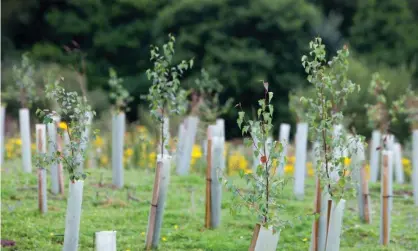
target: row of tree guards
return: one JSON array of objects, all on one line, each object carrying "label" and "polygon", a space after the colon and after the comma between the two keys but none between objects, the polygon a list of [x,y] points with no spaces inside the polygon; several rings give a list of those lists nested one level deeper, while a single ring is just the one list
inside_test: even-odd
[{"label": "row of tree guards", "polygon": [[[370,182],[376,182],[380,171],[381,179],[381,231],[380,240],[381,244],[388,245],[390,238],[390,213],[392,209],[392,181],[394,175],[397,183],[403,183],[404,179],[401,160],[402,156],[400,144],[394,142],[394,135],[383,135],[389,150],[383,151],[376,150],[382,139],[379,131],[373,131],[370,150]],[[225,137],[223,120],[217,120],[216,124],[208,127],[207,149],[212,149],[206,153],[207,161],[206,186],[206,206],[205,227],[210,228],[215,228],[220,225],[221,184],[219,183],[217,170],[225,169],[225,160],[223,156]],[[311,244],[312,250],[324,250],[324,247],[333,246],[330,241],[338,243],[342,222],[342,212],[346,201],[342,200],[334,204],[320,188],[319,179],[316,180],[315,212],[321,216],[313,223],[312,239]],[[147,247],[158,247],[164,205],[167,192],[171,162],[171,157],[166,150],[164,155],[158,155],[155,181],[147,235]],[[198,117],[189,116],[179,127],[179,138],[176,155],[177,174],[186,175],[189,171],[191,151],[196,137],[198,122]],[[125,129],[125,117],[124,113],[115,114],[112,120],[112,154],[113,182],[115,186],[119,188],[123,187],[123,137]],[[297,127],[295,139],[296,154],[294,193],[297,198],[302,198],[304,194],[305,167],[307,155],[307,123],[299,123]],[[366,223],[371,223],[371,211],[372,205],[369,194],[365,168],[366,163],[364,151],[360,151],[354,156],[352,161],[361,162],[362,167],[355,176],[357,180],[357,195],[360,218]],[[65,145],[66,137],[62,138],[57,132],[56,122],[45,125],[41,124],[36,124],[36,141],[37,151],[41,153],[53,152],[56,145],[61,151]],[[81,181],[70,185],[70,190],[74,191],[69,198],[72,202],[67,210],[66,235],[78,234],[79,224],[75,224],[80,216],[83,186]],[[22,108],[19,114],[22,143],[22,152],[23,170],[31,173],[29,111]],[[64,184],[62,163],[51,164],[50,174],[51,178],[51,193],[64,195]],[[47,196],[46,169],[41,167],[38,171],[38,200],[40,213],[47,213]],[[418,130],[414,130],[412,134],[412,158],[413,170],[412,179],[415,205],[418,205],[417,165],[418,151]],[[283,142],[289,142],[290,124],[281,124],[279,139]],[[2,144],[4,141],[4,106],[1,110],[1,120]],[[278,170],[278,174],[283,174],[284,162],[280,161]],[[283,150],[287,153],[287,144]],[[5,151],[2,145],[2,157]],[[258,159],[255,158],[254,166]],[[166,129],[167,139],[169,135]],[[168,118],[166,121],[168,129]]]},{"label": "row of tree guards", "polygon": [[[382,159],[382,201],[382,237],[384,233],[387,238],[381,238],[381,243],[387,243],[389,233],[388,228],[390,220],[390,214],[383,212],[390,212],[393,170],[394,166],[396,180],[399,184],[404,182],[401,160],[400,143],[394,143],[393,136],[389,136],[387,141],[389,151],[383,153],[383,157],[379,158],[382,152],[377,150],[381,137],[379,131],[373,131],[370,152],[370,159],[371,181],[377,181],[377,175],[379,171],[379,159]],[[215,126],[209,126],[208,131],[207,149],[213,149],[207,153],[208,168],[206,177],[208,186],[207,191],[206,217],[205,226],[210,227],[216,227],[220,222],[218,207],[211,204],[219,204],[221,186],[216,176],[216,168],[224,168],[224,162],[218,158],[214,161],[212,156],[224,156],[218,153],[223,149],[224,133]],[[197,130],[198,118],[189,116],[179,127],[179,134],[178,151],[176,157],[178,175],[185,175],[189,172],[191,150],[194,143]],[[125,127],[125,117],[124,112],[113,116],[112,139],[113,144],[112,151],[113,177],[114,185],[119,188],[123,187],[123,164],[122,160],[123,148],[123,138]],[[307,124],[303,123],[297,125],[296,140],[296,154],[294,193],[299,198],[304,195],[304,186],[307,138]],[[46,130],[45,125],[36,125],[37,139],[36,143],[38,152],[45,152],[48,144],[46,138],[46,131],[48,131],[49,149],[53,152],[53,145],[57,145],[61,149],[62,139],[56,132],[56,124],[49,123]],[[360,217],[366,222],[371,222],[371,206],[367,182],[365,178],[365,169],[361,168],[358,177],[358,196]],[[20,114],[21,120],[20,124],[22,141],[22,149],[23,171],[31,172],[30,150],[24,150],[30,146],[29,113],[27,109],[21,109]],[[64,194],[64,188],[62,163],[51,165],[51,193],[56,194]],[[38,170],[39,184],[39,208],[42,213],[47,213],[46,198],[46,171],[43,167]],[[413,130],[413,172],[412,179],[414,186],[414,201],[418,204],[417,193],[416,163],[418,148],[418,130]],[[282,124],[280,128],[280,139],[288,143],[290,125]],[[317,188],[316,211],[325,204],[320,202],[320,192]],[[279,165],[278,173],[282,175],[284,166],[282,161]],[[315,224],[315,229],[320,229],[320,217]],[[2,126],[4,129],[4,107],[2,107]],[[163,188],[160,196],[160,202],[166,193]],[[318,237],[319,248],[324,240]],[[161,168],[167,177],[165,170],[170,170]],[[219,120],[218,125],[224,123]]]}]

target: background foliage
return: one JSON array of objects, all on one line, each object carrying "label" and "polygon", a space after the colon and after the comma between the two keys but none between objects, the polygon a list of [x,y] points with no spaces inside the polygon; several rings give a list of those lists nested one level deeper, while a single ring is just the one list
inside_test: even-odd
[{"label": "background foliage", "polygon": [[[200,69],[204,68],[224,86],[220,98],[223,102],[230,97],[241,101],[242,107],[251,114],[253,97],[262,96],[259,86],[260,80],[268,81],[277,98],[274,100],[276,129],[279,122],[295,122],[288,109],[288,94],[290,90],[301,89],[308,92],[306,77],[300,63],[301,56],[308,51],[308,42],[314,37],[319,35],[332,53],[346,43],[354,53],[348,77],[362,86],[362,92],[353,98],[352,106],[347,107],[348,114],[354,116],[351,122],[356,125],[360,133],[369,134],[364,104],[367,99],[367,87],[370,82],[372,73],[378,70],[384,78],[393,83],[392,95],[394,100],[405,86],[411,85],[416,88],[418,76],[416,65],[418,61],[418,3],[413,0],[368,0],[362,1],[340,0],[183,0],[176,1],[128,0],[71,0],[65,1],[37,0],[2,1],[2,60],[3,84],[7,86],[12,82],[7,76],[12,65],[19,60],[22,52],[29,51],[38,64],[40,70],[54,62],[68,74],[67,84],[77,90],[78,85],[69,72],[71,64],[77,68],[80,64],[80,54],[68,53],[64,46],[73,47],[72,41],[76,41],[85,55],[89,99],[99,115],[104,114],[108,102],[101,93],[108,90],[107,80],[109,67],[113,67],[124,80],[124,86],[134,98],[128,118],[132,121],[137,119],[141,107],[148,106],[139,97],[147,93],[151,82],[146,79],[145,70],[151,67],[149,49],[150,44],[162,44],[169,32],[177,37],[175,60],[194,57],[195,65],[185,76],[184,82],[193,83],[200,73]],[[229,137],[239,137],[240,133],[235,124],[235,111],[224,115]],[[394,125],[401,138],[407,135],[407,124]],[[9,108],[18,107],[13,100],[8,100]],[[37,81],[38,85],[43,85],[42,81]]]}]

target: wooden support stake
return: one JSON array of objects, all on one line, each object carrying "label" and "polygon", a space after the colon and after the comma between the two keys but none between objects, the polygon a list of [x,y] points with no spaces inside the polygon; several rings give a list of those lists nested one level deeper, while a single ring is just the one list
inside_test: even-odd
[{"label": "wooden support stake", "polygon": [[211,139],[209,130],[208,130],[207,151],[207,162],[206,183],[206,204],[205,227],[210,229],[211,225],[211,175],[212,155],[212,139]]},{"label": "wooden support stake", "polygon": [[249,251],[254,251],[257,243],[257,241],[261,227],[261,225],[257,223],[255,226],[255,228],[253,234],[251,243],[249,249]]},{"label": "wooden support stake", "polygon": [[[62,162],[59,162],[58,165],[58,174],[59,190],[61,195],[64,195],[64,189],[65,185],[64,182],[64,178]],[[63,154],[62,149],[62,139],[60,135],[57,135],[57,150],[62,154]]]},{"label": "wooden support stake", "polygon": [[38,208],[41,214],[42,212],[43,214],[43,195],[42,190],[43,192],[42,181],[43,177],[42,176],[42,169],[39,168],[37,171],[38,177]]},{"label": "wooden support stake", "polygon": [[363,209],[364,211],[364,221],[369,224],[370,224],[370,220],[369,209],[370,205],[369,198],[369,192],[368,183],[366,177],[365,163],[360,170],[360,175],[362,190],[363,191],[364,205]]},{"label": "wooden support stake", "polygon": [[389,201],[388,184],[388,155],[385,154],[383,157],[383,220],[383,245],[387,246],[389,241],[388,238],[388,225],[389,221],[388,216]]},{"label": "wooden support stake", "polygon": [[163,164],[162,160],[158,162],[157,161],[157,166],[155,176],[151,205],[150,220],[149,226],[147,234],[146,245],[146,250],[150,250],[152,245],[153,238],[155,225],[157,206],[158,208],[158,200],[159,192],[160,184],[159,186],[160,181],[160,177],[161,169],[163,168]]},{"label": "wooden support stake", "polygon": [[327,243],[328,239],[328,235],[329,231],[330,220],[332,205],[332,200],[328,200],[327,215],[327,222],[326,235],[326,239],[325,243]]},{"label": "wooden support stake", "polygon": [[[320,181],[319,177],[317,177],[316,182],[316,188],[315,207],[315,212],[316,214],[320,214],[321,212],[321,192]],[[313,237],[314,235],[313,242],[313,251],[318,251],[318,246],[319,228],[319,223],[320,219],[318,216],[314,223],[314,227],[313,231],[314,231]]]}]

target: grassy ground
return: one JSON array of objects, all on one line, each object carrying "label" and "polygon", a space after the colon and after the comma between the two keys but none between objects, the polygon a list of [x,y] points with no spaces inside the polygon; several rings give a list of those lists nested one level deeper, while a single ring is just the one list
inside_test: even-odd
[{"label": "grassy ground", "polygon": [[[164,218],[160,250],[248,250],[255,221],[254,215],[246,210],[233,218],[229,213],[230,194],[225,191],[222,207],[222,226],[215,230],[203,230],[205,179],[200,175],[195,174],[187,177],[172,176]],[[126,188],[119,190],[94,186],[99,183],[102,173],[104,183],[111,183],[111,170],[89,170],[91,173],[87,179],[84,188],[83,206],[79,250],[93,250],[93,236],[96,231],[117,230],[117,250],[143,250],[149,210],[149,202],[152,190],[153,175],[152,171],[127,170],[125,174]],[[40,215],[37,209],[37,190],[25,189],[37,186],[35,174],[24,174],[13,171],[20,166],[16,163],[7,163],[2,169],[1,186],[1,238],[17,241],[16,247],[4,250],[29,250],[33,251],[62,250],[66,204],[67,200],[49,195],[48,200],[49,212],[45,215]],[[395,186],[394,208],[392,216],[391,242],[389,248],[379,246],[379,188],[378,184],[371,187],[371,192],[373,207],[373,223],[369,225],[362,224],[358,218],[356,199],[347,202],[343,223],[343,231],[341,242],[341,251],[356,250],[418,250],[418,208],[413,206],[412,198],[403,191],[413,191],[410,186]],[[284,229],[281,235],[278,250],[308,250],[311,231],[312,221],[304,217],[296,222],[293,227]],[[289,219],[301,215],[306,215],[312,212],[314,191],[314,182],[312,178],[308,178],[306,186],[306,197],[302,202],[293,199],[291,183],[285,192],[284,202],[287,205],[282,217]],[[139,201],[127,200],[128,188]],[[99,203],[106,200],[107,195],[113,203]]]}]

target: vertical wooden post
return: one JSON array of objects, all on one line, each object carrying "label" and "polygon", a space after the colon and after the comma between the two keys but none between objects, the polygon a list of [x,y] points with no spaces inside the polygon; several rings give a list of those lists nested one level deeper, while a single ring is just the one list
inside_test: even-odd
[{"label": "vertical wooden post", "polygon": [[[58,165],[58,175],[59,191],[61,195],[64,195],[64,186],[65,186],[64,182],[64,178],[62,162],[59,162]],[[65,154],[62,151],[62,138],[58,133],[57,138],[57,149],[61,154]]]},{"label": "vertical wooden post", "polygon": [[153,191],[152,197],[150,214],[149,221],[149,225],[147,233],[146,244],[146,250],[150,250],[152,246],[155,224],[156,213],[158,205],[159,188],[161,187],[159,186],[160,180],[160,175],[163,164],[162,160],[158,162],[157,161],[157,166],[155,175]]},{"label": "vertical wooden post", "polygon": [[253,234],[251,243],[249,249],[249,251],[254,251],[257,243],[257,241],[259,234],[261,226],[261,225],[257,223],[255,226],[255,228]]},{"label": "vertical wooden post", "polygon": [[327,220],[326,235],[325,241],[327,244],[328,240],[329,230],[330,220],[332,205],[332,200],[330,199],[328,200],[327,213]]},{"label": "vertical wooden post", "polygon": [[[321,178],[317,177],[316,182],[316,187],[315,206],[315,213],[319,215],[321,212],[321,194],[320,179]],[[314,225],[313,232],[314,230],[312,243],[313,249],[313,251],[318,251],[318,247],[319,227],[319,223],[320,219],[317,215],[316,221],[315,219]]]},{"label": "vertical wooden post", "polygon": [[390,225],[391,221],[392,199],[392,188],[393,180],[392,182],[393,172],[392,174],[393,168],[393,152],[385,150],[383,153],[382,165],[383,163],[382,171],[381,184],[381,211],[380,234],[380,244],[385,246],[389,244],[390,240]]},{"label": "vertical wooden post", "polygon": [[360,172],[360,180],[362,188],[364,205],[363,209],[364,211],[363,213],[364,217],[364,221],[369,224],[370,224],[371,220],[369,213],[370,211],[370,207],[368,183],[366,176],[365,164],[361,167]]},{"label": "vertical wooden post", "polygon": [[42,176],[42,171],[40,168],[37,170],[38,178],[38,208],[41,213],[43,213],[43,197]]},{"label": "vertical wooden post", "polygon": [[210,126],[207,131],[208,138],[207,143],[207,160],[206,181],[206,191],[205,220],[205,226],[206,228],[210,228],[211,224],[211,185],[212,172],[211,168],[212,164],[212,139],[210,130]]},{"label": "vertical wooden post", "polygon": [[383,199],[382,204],[383,202],[383,215],[382,219],[383,223],[383,245],[387,246],[389,241],[388,234],[389,221],[388,216],[389,203],[388,196],[388,164],[389,166],[388,159],[388,155],[384,153],[383,158],[383,174],[382,185],[383,193],[382,195]]}]

